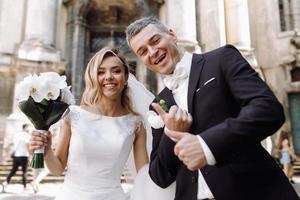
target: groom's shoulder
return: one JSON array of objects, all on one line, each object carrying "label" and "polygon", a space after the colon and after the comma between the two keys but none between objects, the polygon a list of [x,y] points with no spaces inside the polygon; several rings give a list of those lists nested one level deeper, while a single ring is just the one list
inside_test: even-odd
[{"label": "groom's shoulder", "polygon": [[202,55],[207,58],[216,56],[217,55],[221,55],[225,53],[225,52],[232,51],[239,52],[239,50],[234,46],[230,44],[226,44],[226,45],[220,47],[209,51],[203,53]]}]

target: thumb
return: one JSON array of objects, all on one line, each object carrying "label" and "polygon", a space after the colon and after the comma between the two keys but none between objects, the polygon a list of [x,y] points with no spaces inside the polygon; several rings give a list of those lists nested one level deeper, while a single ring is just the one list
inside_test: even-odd
[{"label": "thumb", "polygon": [[160,105],[156,103],[153,103],[151,104],[154,109],[162,118],[164,121],[164,117],[167,113],[162,109]]},{"label": "thumb", "polygon": [[170,130],[169,129],[165,127],[165,131],[166,135],[174,141],[177,142],[183,138],[187,133],[186,132],[182,132]]}]

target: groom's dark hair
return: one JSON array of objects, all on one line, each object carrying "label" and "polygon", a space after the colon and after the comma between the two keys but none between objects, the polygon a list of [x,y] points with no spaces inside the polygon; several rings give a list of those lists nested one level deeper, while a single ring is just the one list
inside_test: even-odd
[{"label": "groom's dark hair", "polygon": [[169,33],[169,29],[158,19],[152,16],[148,16],[150,17],[145,17],[137,20],[131,23],[126,29],[126,39],[129,46],[130,46],[130,40],[136,35],[144,28],[150,24],[154,24],[155,25],[161,30],[164,32]]}]

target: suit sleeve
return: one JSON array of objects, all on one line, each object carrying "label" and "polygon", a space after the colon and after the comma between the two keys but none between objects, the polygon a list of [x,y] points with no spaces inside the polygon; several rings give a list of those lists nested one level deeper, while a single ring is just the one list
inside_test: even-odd
[{"label": "suit sleeve", "polygon": [[240,107],[240,111],[237,117],[226,119],[221,123],[208,129],[201,133],[201,137],[206,143],[216,159],[217,164],[221,164],[236,154],[241,150],[258,144],[264,139],[278,130],[285,120],[282,107],[274,95],[265,83],[260,79],[258,75],[251,67],[235,47],[228,45],[222,49],[219,66],[226,83],[236,101]]},{"label": "suit sleeve", "polygon": [[166,188],[176,180],[176,176],[178,167],[180,163],[179,159],[177,157],[174,153],[174,147],[176,143],[170,139],[164,134],[164,130],[163,128],[159,129],[153,129],[152,127],[153,142],[152,140],[152,149],[150,157],[149,172],[149,174],[152,180],[159,186],[163,188]]}]

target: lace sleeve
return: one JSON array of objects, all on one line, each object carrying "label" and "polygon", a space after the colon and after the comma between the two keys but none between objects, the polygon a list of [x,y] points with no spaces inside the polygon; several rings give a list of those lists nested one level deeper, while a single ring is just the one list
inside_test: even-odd
[{"label": "lace sleeve", "polygon": [[64,114],[62,118],[62,122],[65,123],[66,123],[70,125],[77,122],[79,120],[80,116],[80,112],[78,108],[78,106],[72,106],[74,105],[70,106],[69,107],[65,113]]},{"label": "lace sleeve", "polygon": [[138,134],[141,130],[143,127],[145,130],[145,126],[143,121],[141,117],[139,117],[136,122],[135,134]]},{"label": "lace sleeve", "polygon": [[144,117],[138,117],[138,120],[136,122],[135,134],[137,134],[141,132],[141,130],[139,129],[143,128],[145,129],[146,139],[146,146],[148,154],[148,158],[149,157],[152,149],[152,132],[151,127],[149,123],[142,118]]}]

